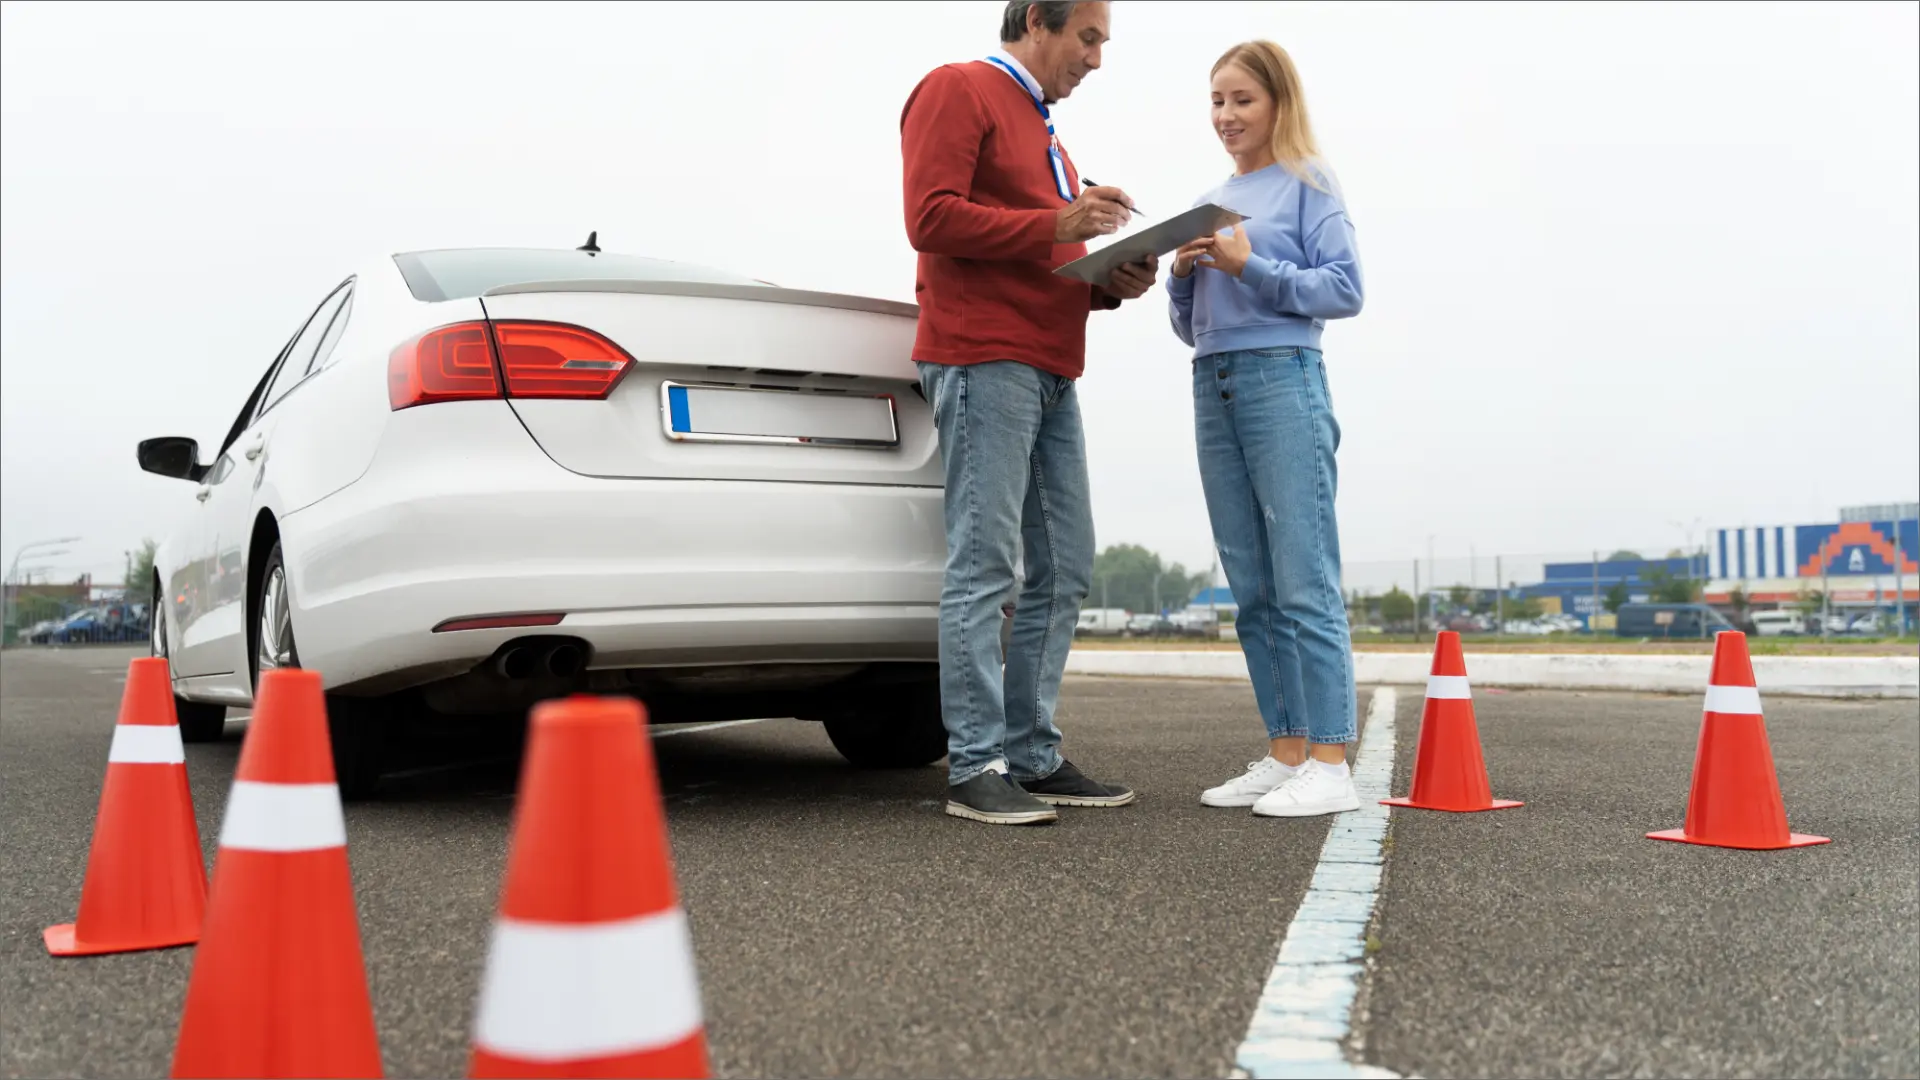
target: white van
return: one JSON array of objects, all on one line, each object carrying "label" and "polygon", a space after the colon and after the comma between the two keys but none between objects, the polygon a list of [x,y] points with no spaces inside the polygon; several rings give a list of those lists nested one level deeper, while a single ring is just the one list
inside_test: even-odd
[{"label": "white van", "polygon": [[1805,632],[1805,617],[1796,611],[1783,610],[1753,612],[1750,617],[1757,636],[1798,636]]},{"label": "white van", "polygon": [[1080,614],[1075,630],[1075,636],[1118,636],[1126,630],[1130,616],[1128,611],[1121,609],[1083,609]]}]

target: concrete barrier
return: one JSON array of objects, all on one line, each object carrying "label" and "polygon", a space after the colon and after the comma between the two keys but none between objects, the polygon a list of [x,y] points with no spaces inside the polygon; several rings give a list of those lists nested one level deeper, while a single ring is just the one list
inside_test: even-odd
[{"label": "concrete barrier", "polygon": [[[1712,658],[1705,655],[1467,653],[1465,658],[1473,685],[1520,689],[1601,690],[1692,694],[1705,692]],[[1755,677],[1763,694],[1849,698],[1920,698],[1920,656],[1835,657],[1754,656]],[[1239,651],[1102,650],[1073,650],[1067,663],[1068,674],[1229,680],[1246,681],[1245,661]],[[1424,685],[1432,660],[1427,654],[1356,651],[1354,655],[1356,680],[1361,685]]]}]

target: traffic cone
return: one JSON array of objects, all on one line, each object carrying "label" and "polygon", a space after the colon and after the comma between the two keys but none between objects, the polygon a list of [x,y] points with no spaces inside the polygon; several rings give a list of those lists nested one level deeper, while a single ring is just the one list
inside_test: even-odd
[{"label": "traffic cone", "polygon": [[265,671],[228,800],[203,935],[191,973],[172,1071],[174,1077],[380,1077],[381,1061],[366,980],[345,840],[344,820],[332,760],[320,675],[300,668]]},{"label": "traffic cone", "polygon": [[1719,631],[1697,747],[1684,828],[1648,833],[1648,838],[1711,846],[1751,850],[1774,850],[1830,843],[1827,837],[1790,833],[1744,633]]},{"label": "traffic cone", "polygon": [[207,879],[174,705],[168,663],[163,657],[132,660],[111,745],[76,922],[48,927],[42,935],[50,955],[66,957],[166,948],[197,942],[206,905]]},{"label": "traffic cone", "polygon": [[1473,709],[1469,683],[1457,631],[1439,632],[1427,686],[1410,797],[1380,800],[1384,805],[1454,812],[1472,812],[1518,807],[1524,803],[1492,798]]},{"label": "traffic cone", "polygon": [[477,1008],[470,1077],[707,1077],[708,1071],[703,1016],[690,934],[678,900],[659,790],[643,707],[634,700],[577,696],[538,705],[533,715],[501,901]]}]

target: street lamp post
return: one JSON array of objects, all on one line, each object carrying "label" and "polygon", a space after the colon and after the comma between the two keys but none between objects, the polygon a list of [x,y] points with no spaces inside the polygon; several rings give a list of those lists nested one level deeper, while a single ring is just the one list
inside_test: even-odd
[{"label": "street lamp post", "polygon": [[1209,626],[1217,632],[1219,625],[1217,595],[1217,582],[1219,570],[1218,561],[1218,554],[1216,549],[1216,554],[1210,565],[1206,590],[1210,620]]},{"label": "street lamp post", "polygon": [[[79,542],[80,537],[65,537],[56,539],[37,541],[24,545],[17,549],[14,557],[10,565],[5,579],[7,583],[12,583],[22,557],[27,551],[45,547],[54,547],[59,545]],[[58,554],[58,552],[45,554]]]},{"label": "street lamp post", "polygon": [[1437,624],[1434,620],[1435,614],[1431,595],[1437,584],[1434,555],[1434,535],[1430,534],[1428,538],[1428,553],[1427,564],[1428,576],[1427,589],[1428,593],[1427,618],[1430,625],[1434,626],[1437,634]]},{"label": "street lamp post", "polygon": [[[80,537],[64,537],[32,542],[18,548],[0,585],[5,591],[4,620],[6,626],[13,626],[15,622],[16,604],[16,580],[22,558],[27,552],[45,548],[57,548],[61,545],[79,542]],[[66,553],[64,548],[50,552],[40,551],[41,557]]]},{"label": "street lamp post", "polygon": [[1704,559],[1698,571],[1696,571],[1695,560],[1696,551],[1693,539],[1696,529],[1704,525],[1705,518],[1697,517],[1686,523],[1669,519],[1668,525],[1682,531],[1686,538],[1686,553],[1689,579],[1703,579],[1707,576],[1705,572]]}]

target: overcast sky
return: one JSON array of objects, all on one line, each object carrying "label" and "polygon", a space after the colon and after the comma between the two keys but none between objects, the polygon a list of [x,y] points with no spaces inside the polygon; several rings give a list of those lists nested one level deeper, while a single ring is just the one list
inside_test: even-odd
[{"label": "overcast sky", "polygon": [[[1368,289],[1365,313],[1326,332],[1330,384],[1343,433],[1339,514],[1349,564],[1453,555],[1678,546],[1686,527],[1826,521],[1847,503],[1913,500],[1920,491],[1920,236],[1915,5],[1212,4],[1116,2],[1105,65],[1054,111],[1060,135],[1086,176],[1125,188],[1151,216],[1180,210],[1231,170],[1208,125],[1208,67],[1233,42],[1261,35],[1284,44],[1302,69],[1314,126],[1350,200]],[[571,4],[6,4],[1,29],[0,562],[31,540],[84,537],[53,569],[118,577],[122,551],[162,529],[194,489],[137,471],[135,442],[177,433],[216,443],[273,355],[327,290],[363,257],[428,246],[575,246],[594,228],[608,250],[716,264],[786,285],[912,300],[914,258],[902,227],[897,117],[905,97],[927,69],[994,49],[1001,3]],[[1084,397],[1099,543],[1139,542],[1201,567],[1213,553],[1194,457],[1187,352],[1168,328],[1163,288],[1091,321]]]}]

